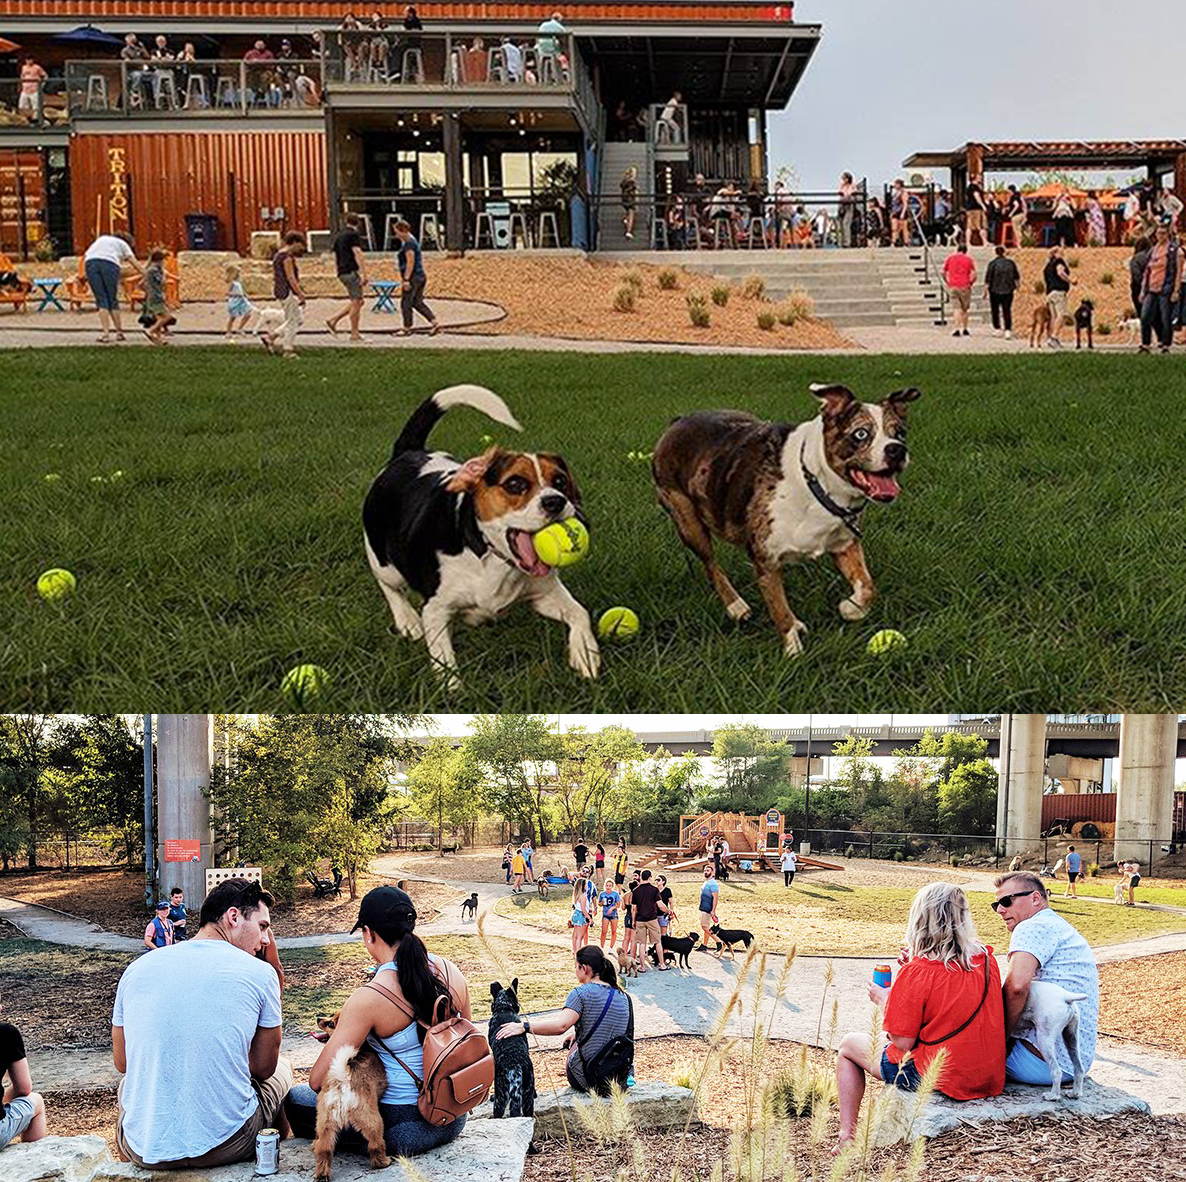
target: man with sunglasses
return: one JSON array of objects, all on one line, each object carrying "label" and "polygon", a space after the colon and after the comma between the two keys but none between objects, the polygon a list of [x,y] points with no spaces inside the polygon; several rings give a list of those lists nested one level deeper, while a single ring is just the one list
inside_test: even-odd
[{"label": "man with sunglasses", "polygon": [[269,1126],[287,1130],[282,1104],[294,1081],[291,1065],[279,1055],[282,1035],[280,984],[273,967],[255,957],[270,944],[270,894],[243,878],[230,878],[213,889],[201,905],[198,932],[186,941],[135,961],[124,971],[117,988],[112,1020],[113,1059],[123,1078],[119,1090],[120,1113],[116,1133],[117,1147],[126,1158],[151,1169],[202,1169],[253,1159],[258,1131]]},{"label": "man with sunglasses", "polygon": [[[1080,1003],[1079,1054],[1085,1070],[1089,1070],[1095,1055],[1099,1010],[1099,978],[1094,956],[1086,940],[1072,925],[1050,908],[1047,892],[1042,880],[1032,873],[1018,872],[995,878],[996,898],[992,905],[1011,933],[1007,972],[1003,983],[1006,1029],[1010,1042],[1005,1066],[1008,1080],[1049,1087],[1052,1081],[1051,1069],[1026,1036],[1032,1032],[1017,1025],[1033,980],[1050,981],[1071,992],[1088,995]],[[1063,1083],[1073,1080],[1073,1069],[1066,1047],[1059,1041],[1057,1048]]]}]

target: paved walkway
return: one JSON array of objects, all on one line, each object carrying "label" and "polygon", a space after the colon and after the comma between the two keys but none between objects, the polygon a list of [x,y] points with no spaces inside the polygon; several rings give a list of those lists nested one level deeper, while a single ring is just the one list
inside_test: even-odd
[{"label": "paved walkway", "polygon": [[[772,997],[786,958],[772,953],[767,957],[764,987],[757,989],[756,961],[742,984],[738,1016],[729,1022],[730,1032],[743,1036],[752,1030],[755,1016],[771,1037],[828,1046],[834,1002],[836,1007],[835,1035],[868,1028],[872,1011],[867,994],[873,964],[885,957],[797,957],[787,975],[781,999]],[[732,962],[706,953],[693,953],[693,973],[651,971],[624,983],[634,1000],[637,1030],[641,1037],[708,1034],[745,975],[743,956]],[[1155,1113],[1186,1113],[1186,1061],[1118,1040],[1102,1038],[1091,1076],[1099,1083],[1120,1087],[1147,1100]],[[504,884],[468,882],[416,874],[405,857],[387,856],[376,862],[377,873],[435,883],[455,889],[461,897],[476,891],[485,935],[568,948],[569,937],[533,928],[493,912],[494,903],[508,895]],[[35,938],[81,946],[134,950],[138,941],[99,930],[85,921],[40,907],[0,899],[0,916]],[[37,1083],[44,1089],[112,1087],[117,1079],[107,1050],[64,1049],[50,1057],[38,1056]],[[1099,964],[1186,949],[1185,932],[1108,945],[1096,951]],[[477,919],[461,920],[459,901],[417,930],[425,937],[476,934]],[[304,1034],[285,1038],[284,1051],[298,1067],[309,1067],[321,1049],[319,1044]],[[279,948],[316,946],[358,939],[347,933],[280,939]],[[992,877],[973,872],[966,886],[980,890]],[[538,1038],[539,1046],[556,1046],[558,1038]],[[832,983],[824,985],[830,969]]]}]

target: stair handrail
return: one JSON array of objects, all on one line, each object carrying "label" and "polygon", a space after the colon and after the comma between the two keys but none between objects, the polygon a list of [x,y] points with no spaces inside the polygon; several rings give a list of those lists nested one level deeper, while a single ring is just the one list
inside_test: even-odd
[{"label": "stair handrail", "polygon": [[917,211],[908,200],[905,207],[922,243],[925,283],[931,284],[932,269],[934,273],[934,281],[938,287],[940,302],[939,325],[947,325],[946,311],[948,300],[948,293],[941,270],[935,260],[933,260],[929,242]]}]

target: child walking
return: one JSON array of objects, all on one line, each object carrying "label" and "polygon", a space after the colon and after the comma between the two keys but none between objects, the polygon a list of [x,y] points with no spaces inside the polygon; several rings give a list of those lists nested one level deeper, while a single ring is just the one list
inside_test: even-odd
[{"label": "child walking", "polygon": [[176,323],[176,317],[172,315],[166,301],[164,263],[166,252],[160,248],[152,252],[149,264],[145,272],[145,297],[141,321],[145,324],[144,331],[146,337],[155,345],[167,344],[166,334],[169,327]]},{"label": "child walking", "polygon": [[241,276],[241,266],[232,263],[226,269],[226,279],[228,284],[226,337],[229,342],[236,342],[238,333],[245,331],[246,323],[254,311],[254,307],[246,296]]}]

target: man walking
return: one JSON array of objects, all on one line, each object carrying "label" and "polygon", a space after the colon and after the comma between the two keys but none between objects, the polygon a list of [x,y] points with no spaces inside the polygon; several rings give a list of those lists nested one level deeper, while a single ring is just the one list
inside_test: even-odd
[{"label": "man walking", "polygon": [[660,891],[651,881],[651,870],[642,870],[640,883],[631,889],[631,897],[634,910],[634,939],[641,972],[646,972],[645,962],[647,949],[654,945],[658,954],[658,966],[660,971],[666,971],[667,967],[662,946],[662,932],[659,922],[659,913],[668,913],[669,909],[662,901]]},{"label": "man walking", "polygon": [[266,331],[261,337],[264,347],[270,352],[274,352],[276,344],[280,344],[284,356],[291,358],[296,357],[295,338],[303,322],[306,295],[301,285],[296,260],[305,253],[305,240],[303,235],[295,230],[285,235],[284,244],[273,258],[274,298],[282,303],[284,314],[284,324],[278,335]]},{"label": "man walking", "polygon": [[1043,275],[1047,304],[1050,315],[1050,337],[1047,344],[1052,348],[1061,348],[1062,343],[1061,338],[1068,305],[1069,293],[1072,283],[1069,269],[1062,253],[1062,247],[1056,245],[1050,251]]},{"label": "man walking", "polygon": [[357,342],[362,340],[359,325],[365,290],[369,283],[359,227],[361,223],[360,215],[352,213],[346,215],[344,228],[333,240],[337,277],[346,290],[349,302],[343,309],[325,322],[331,333],[336,335],[338,323],[349,314],[351,329],[351,340]]},{"label": "man walking", "polygon": [[1142,301],[1140,309],[1141,331],[1141,353],[1149,353],[1155,321],[1161,353],[1168,353],[1172,342],[1174,309],[1178,303],[1182,284],[1184,256],[1179,244],[1171,235],[1169,226],[1161,223],[1155,231],[1155,242],[1150,252],[1144,272],[1141,291]]},{"label": "man walking", "polygon": [[[1084,1071],[1090,1070],[1096,1050],[1099,1010],[1099,978],[1094,956],[1086,940],[1071,924],[1051,910],[1046,890],[1038,876],[1025,872],[1001,876],[995,880],[996,898],[992,905],[1011,933],[1007,971],[1003,984],[1007,1036],[1011,1039],[1005,1067],[1008,1080],[1044,1087],[1052,1084],[1052,1071],[1030,1039],[1034,1032],[1018,1025],[1033,980],[1050,981],[1073,993],[1087,995],[1079,1004],[1078,1052]],[[1056,1043],[1062,1082],[1073,1080],[1073,1065],[1063,1040]]]},{"label": "man walking", "polygon": [[1012,308],[1015,293],[1021,282],[1020,273],[1014,261],[1008,257],[1004,246],[997,246],[996,257],[990,262],[985,275],[985,289],[989,299],[994,336],[1012,340]]},{"label": "man walking", "polygon": [[961,243],[955,252],[944,262],[943,279],[952,297],[955,329],[952,334],[954,337],[969,336],[968,320],[976,268],[974,260],[969,256],[967,243]]},{"label": "man walking", "polygon": [[397,331],[399,335],[407,335],[412,329],[414,311],[418,311],[430,323],[430,334],[435,335],[441,330],[437,318],[425,301],[426,274],[423,264],[421,245],[417,239],[412,236],[410,224],[402,219],[395,226],[400,245],[397,255],[397,265],[401,280],[401,310],[403,321],[403,329]]},{"label": "man walking", "polygon": [[1080,874],[1082,865],[1082,857],[1071,844],[1066,857],[1066,867],[1068,883],[1063,897],[1077,898],[1077,880]]},{"label": "man walking", "polygon": [[112,1017],[113,1062],[121,1075],[116,1143],[123,1156],[146,1168],[200,1170],[252,1159],[260,1129],[274,1127],[288,1131],[281,1103],[294,1082],[291,1065],[280,1054],[282,1022],[279,980],[272,967],[255,956],[270,940],[270,895],[253,882],[233,877],[213,888],[201,906],[199,932],[161,957],[140,957],[124,971],[117,988]]},{"label": "man walking", "polygon": [[[702,933],[701,949],[706,951],[709,946],[712,926],[718,924],[717,905],[720,887],[715,875],[713,867],[706,865],[704,869],[704,880],[699,901],[699,916]],[[722,953],[718,947],[718,959]]]}]

